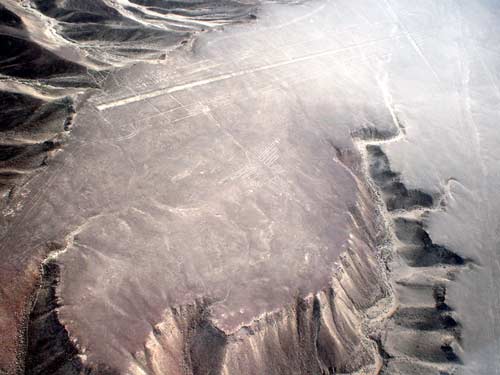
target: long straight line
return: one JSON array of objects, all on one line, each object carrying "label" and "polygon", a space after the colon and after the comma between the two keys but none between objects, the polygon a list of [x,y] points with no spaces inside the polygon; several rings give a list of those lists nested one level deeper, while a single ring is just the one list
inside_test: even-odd
[{"label": "long straight line", "polygon": [[163,88],[141,94],[128,97],[114,101],[97,105],[97,109],[101,111],[111,108],[125,105],[160,96],[165,94],[169,94],[209,84],[258,72],[302,62],[324,56],[358,49],[360,46],[373,44],[386,39],[392,39],[395,37],[390,37],[377,40],[373,40],[350,46],[337,49],[332,49],[318,52],[278,62],[257,67],[219,75],[212,77],[166,88]]}]

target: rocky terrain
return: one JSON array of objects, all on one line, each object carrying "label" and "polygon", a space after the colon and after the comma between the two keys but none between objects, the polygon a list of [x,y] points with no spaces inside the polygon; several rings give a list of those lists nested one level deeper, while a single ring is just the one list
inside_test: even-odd
[{"label": "rocky terrain", "polygon": [[495,37],[500,8],[492,1],[407,2],[398,0],[314,1],[288,3],[220,1],[112,0],[22,1],[4,0],[0,6],[1,179],[2,194],[0,294],[1,374],[500,374],[500,325],[496,311],[500,305],[498,248],[500,228],[497,192],[500,185],[498,150],[499,53]]}]

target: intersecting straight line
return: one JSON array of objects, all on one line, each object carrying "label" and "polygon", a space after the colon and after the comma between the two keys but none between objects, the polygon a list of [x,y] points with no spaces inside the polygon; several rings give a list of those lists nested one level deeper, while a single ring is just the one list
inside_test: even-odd
[{"label": "intersecting straight line", "polygon": [[384,0],[387,10],[403,31],[406,37],[410,44],[429,69],[439,83],[441,83],[441,80],[435,69],[433,67],[420,47],[415,40],[413,36],[407,28],[401,21],[400,18],[393,8],[389,1],[390,0]]}]

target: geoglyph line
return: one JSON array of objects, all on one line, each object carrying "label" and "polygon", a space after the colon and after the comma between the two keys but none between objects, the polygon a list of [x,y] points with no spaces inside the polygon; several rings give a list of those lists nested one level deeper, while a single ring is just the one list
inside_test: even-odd
[{"label": "geoglyph line", "polygon": [[[382,38],[379,40],[372,40],[351,46],[341,48],[331,49],[314,53],[261,66],[255,68],[245,69],[239,71],[227,73],[208,78],[174,86],[155,90],[141,94],[132,96],[95,106],[100,111],[133,103],[167,94],[170,94],[214,83],[255,73],[306,61],[325,56],[339,54],[343,52],[354,51],[358,50],[360,46],[373,44],[389,38]],[[360,59],[353,56],[349,60]]]}]

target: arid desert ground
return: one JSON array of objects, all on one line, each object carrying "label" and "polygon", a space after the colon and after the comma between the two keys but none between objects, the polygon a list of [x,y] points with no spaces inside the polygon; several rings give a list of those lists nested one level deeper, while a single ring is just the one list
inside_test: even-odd
[{"label": "arid desert ground", "polygon": [[267,375],[371,374],[500,375],[500,201],[500,3],[492,0],[311,0],[307,1],[159,0],[0,0],[0,215],[0,374]]}]

